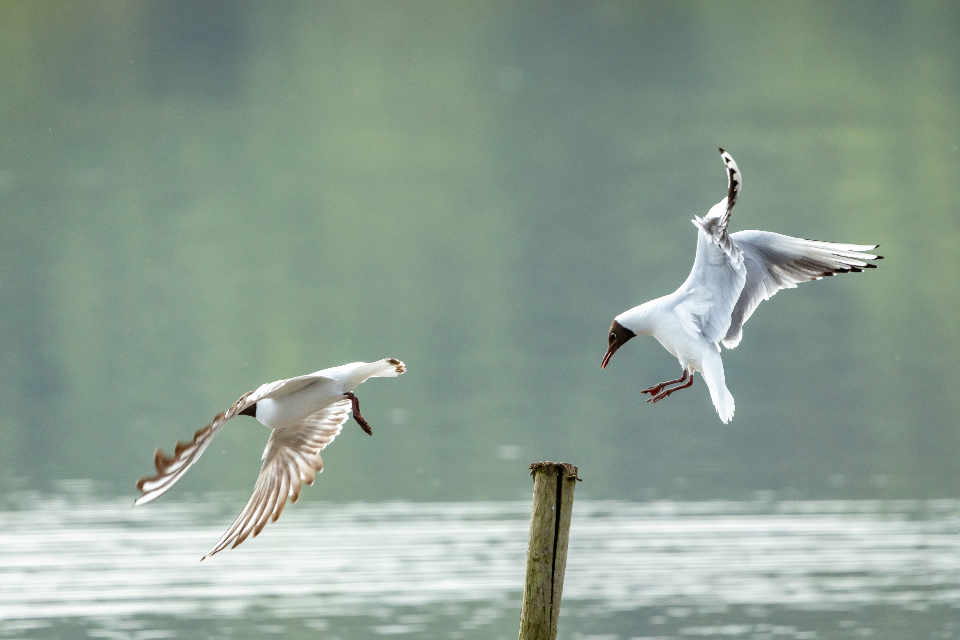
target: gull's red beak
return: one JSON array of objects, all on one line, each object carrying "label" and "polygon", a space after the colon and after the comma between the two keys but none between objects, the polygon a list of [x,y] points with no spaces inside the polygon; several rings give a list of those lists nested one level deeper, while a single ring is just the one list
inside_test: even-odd
[{"label": "gull's red beak", "polygon": [[603,358],[601,365],[601,369],[605,369],[615,351],[616,351],[619,345],[617,345],[608,349]]}]

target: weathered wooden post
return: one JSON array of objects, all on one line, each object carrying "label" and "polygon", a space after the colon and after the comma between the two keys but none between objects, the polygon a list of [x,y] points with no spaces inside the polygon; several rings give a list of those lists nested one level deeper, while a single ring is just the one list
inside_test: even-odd
[{"label": "weathered wooden post", "polygon": [[555,640],[556,636],[566,561],[575,484],[579,480],[576,467],[568,463],[539,462],[531,464],[531,474],[534,479],[533,501],[526,568],[526,575],[520,625],[519,640]]}]

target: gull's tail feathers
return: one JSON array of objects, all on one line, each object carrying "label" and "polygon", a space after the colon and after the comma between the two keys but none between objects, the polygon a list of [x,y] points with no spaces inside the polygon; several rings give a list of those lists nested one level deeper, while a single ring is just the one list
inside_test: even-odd
[{"label": "gull's tail feathers", "polygon": [[733,417],[735,409],[735,404],[733,396],[726,387],[722,361],[719,351],[707,353],[703,361],[703,376],[708,388],[714,405],[723,423],[728,423]]}]

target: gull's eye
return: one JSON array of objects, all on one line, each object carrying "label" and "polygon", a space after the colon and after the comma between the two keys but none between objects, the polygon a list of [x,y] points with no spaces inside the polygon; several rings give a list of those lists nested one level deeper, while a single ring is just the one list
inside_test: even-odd
[{"label": "gull's eye", "polygon": [[611,340],[615,340],[616,338],[616,333],[612,332],[611,332],[609,336],[610,341]]}]

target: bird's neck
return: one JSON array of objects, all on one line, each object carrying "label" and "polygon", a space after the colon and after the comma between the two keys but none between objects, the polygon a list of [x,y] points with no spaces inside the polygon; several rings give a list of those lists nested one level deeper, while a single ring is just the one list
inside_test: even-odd
[{"label": "bird's neck", "polygon": [[330,369],[323,373],[340,382],[345,392],[353,391],[357,386],[369,378],[375,376],[383,370],[384,366],[382,362],[369,363],[359,362],[355,362]]},{"label": "bird's neck", "polygon": [[616,320],[624,327],[630,330],[637,335],[654,335],[656,331],[656,324],[655,319],[663,298],[659,298],[644,303],[625,312],[617,316]]}]

